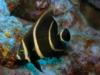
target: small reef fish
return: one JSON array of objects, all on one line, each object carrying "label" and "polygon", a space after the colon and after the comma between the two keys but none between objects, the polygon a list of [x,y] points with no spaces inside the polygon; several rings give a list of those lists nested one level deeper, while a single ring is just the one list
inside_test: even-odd
[{"label": "small reef fish", "polygon": [[41,70],[40,66],[39,66],[38,62],[36,62],[38,59],[46,57],[58,57],[63,55],[66,54],[66,48],[67,50],[66,42],[70,40],[70,31],[69,33],[68,29],[64,29],[59,32],[58,31],[58,26],[56,22],[50,12],[49,13],[48,11],[44,13],[38,20],[33,28],[28,32],[26,36],[22,41],[23,46],[25,54],[25,59],[26,59],[31,62],[35,65],[37,69]]},{"label": "small reef fish", "polygon": [[25,36],[25,37],[22,38],[21,43],[22,43],[20,47],[20,51],[19,49],[15,55],[13,52],[13,54],[16,59],[15,58],[13,63],[18,66],[23,66],[28,63],[30,62],[40,71],[42,71],[41,67],[38,62],[37,60],[41,59],[45,57],[59,57],[63,55],[66,55],[67,53],[67,44],[66,44],[70,39],[70,33],[68,29],[63,29],[60,31],[58,31],[58,27],[57,23],[53,17],[51,12],[49,11],[51,10],[47,10],[46,12],[42,14],[35,24],[30,30]]}]

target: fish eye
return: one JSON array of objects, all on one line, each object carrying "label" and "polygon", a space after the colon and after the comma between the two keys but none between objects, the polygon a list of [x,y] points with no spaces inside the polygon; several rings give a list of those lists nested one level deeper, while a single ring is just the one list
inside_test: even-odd
[{"label": "fish eye", "polygon": [[70,39],[70,33],[68,29],[65,29],[60,32],[60,37],[61,41],[69,41]]}]

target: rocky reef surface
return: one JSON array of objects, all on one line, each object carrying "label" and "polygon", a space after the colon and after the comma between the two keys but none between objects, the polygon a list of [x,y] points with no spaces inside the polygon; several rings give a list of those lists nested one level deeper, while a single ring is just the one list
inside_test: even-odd
[{"label": "rocky reef surface", "polygon": [[[68,28],[71,34],[71,39],[69,43],[70,48],[68,50],[68,55],[60,57],[59,59],[55,58],[45,58],[41,60],[39,60],[39,64],[40,63],[43,70],[43,73],[39,72],[31,63],[29,63],[22,67],[17,69],[10,69],[1,67],[0,71],[1,75],[100,75],[100,31],[98,31],[91,27],[85,19],[85,18],[81,13],[74,5],[70,0],[51,0],[51,5],[54,9],[52,10],[54,14],[55,15],[53,15],[59,26],[59,30],[64,28]],[[23,25],[22,20],[20,20],[14,16],[10,16],[10,13],[4,0],[0,0],[0,51],[5,55],[6,55],[6,53],[12,50],[14,51],[12,47],[17,46],[16,48],[18,48],[18,45],[20,43],[20,39],[28,30],[28,28]],[[5,56],[2,57],[0,57],[0,62],[3,62],[2,58],[3,60]],[[64,12],[61,11],[63,10]],[[11,65],[10,62],[9,64]],[[57,10],[57,14],[56,12]],[[12,57],[11,55],[10,57]],[[26,30],[27,28],[27,31]]]}]

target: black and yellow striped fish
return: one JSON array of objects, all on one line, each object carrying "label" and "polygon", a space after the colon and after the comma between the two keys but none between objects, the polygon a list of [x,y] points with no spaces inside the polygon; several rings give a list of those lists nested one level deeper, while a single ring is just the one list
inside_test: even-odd
[{"label": "black and yellow striped fish", "polygon": [[[38,69],[41,71],[41,69],[37,61],[38,59],[46,57],[58,57],[63,55],[66,54],[66,48],[67,50],[66,42],[70,40],[70,32],[66,29],[61,30],[61,32],[58,32],[58,26],[56,22],[53,17],[52,18],[50,11],[49,13],[48,11],[44,13],[38,20],[33,28],[27,33],[26,37],[22,40],[22,44],[24,51],[24,56],[23,60],[25,61],[27,60],[28,62],[32,62],[36,67]],[[22,60],[22,54],[21,53],[20,55],[18,52],[17,57],[20,60],[19,65]]]}]

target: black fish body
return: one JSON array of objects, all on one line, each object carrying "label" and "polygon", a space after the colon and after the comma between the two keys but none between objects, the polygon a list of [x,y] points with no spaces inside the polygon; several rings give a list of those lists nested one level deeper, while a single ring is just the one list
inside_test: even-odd
[{"label": "black fish body", "polygon": [[63,54],[67,48],[65,44],[65,41],[69,41],[70,39],[70,34],[68,30],[66,29],[62,30],[59,34],[58,30],[58,26],[56,22],[53,17],[52,18],[50,11],[49,13],[47,12],[43,14],[39,19],[33,28],[29,31],[24,40],[24,44],[25,43],[28,50],[32,50],[34,49],[40,58],[47,57],[55,56],[53,57],[59,56]]},{"label": "black fish body", "polygon": [[31,62],[40,70],[41,70],[41,69],[37,61],[38,59],[46,57],[59,57],[67,53],[66,52],[67,47],[65,42],[69,41],[70,39],[70,34],[68,30],[66,29],[64,29],[60,32],[58,32],[58,26],[56,22],[53,17],[52,17],[50,12],[45,12],[39,19],[36,23],[34,27],[32,28],[31,29],[26,35],[27,36],[23,39],[22,43],[24,44],[23,46],[24,50],[26,49],[28,53],[28,58],[30,61]]},{"label": "black fish body", "polygon": [[66,41],[67,43],[70,39],[70,31],[69,33],[68,29],[64,29],[60,31],[62,32],[58,32],[58,26],[52,15],[49,11],[46,11],[38,20],[36,23],[30,30],[22,40],[21,50],[18,51],[16,55],[16,58],[15,65],[20,66],[22,66],[28,63],[29,62],[33,63],[36,68],[41,71],[42,71],[40,66],[38,62],[36,61],[38,60],[45,57],[59,57],[66,54],[67,47],[66,45]]}]

